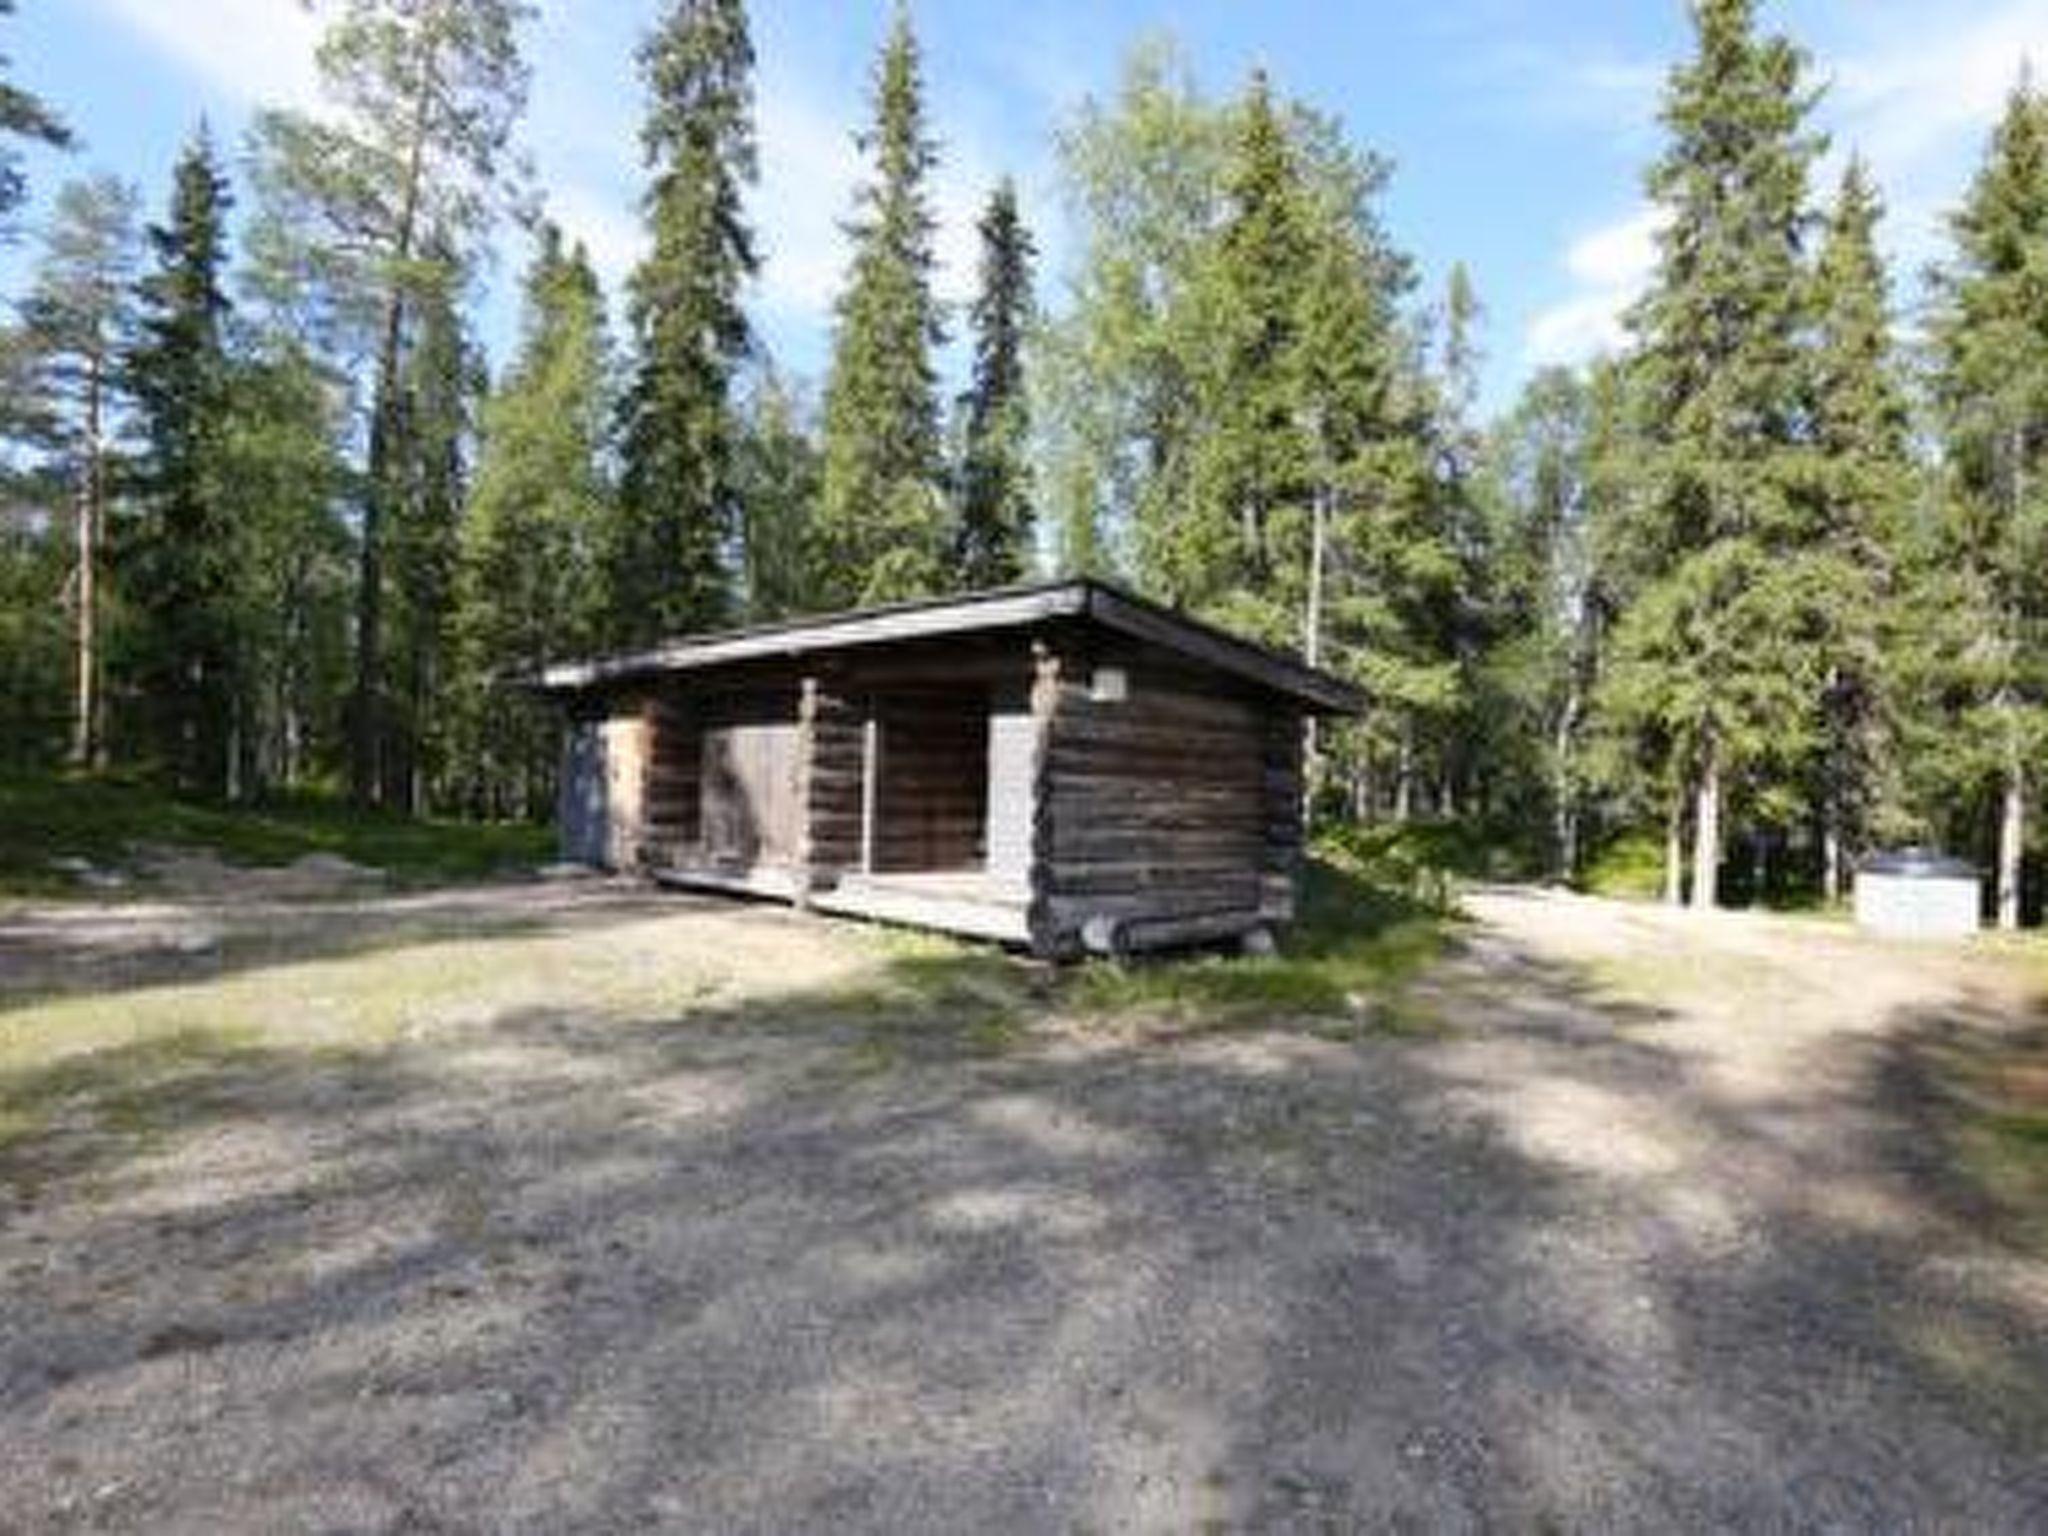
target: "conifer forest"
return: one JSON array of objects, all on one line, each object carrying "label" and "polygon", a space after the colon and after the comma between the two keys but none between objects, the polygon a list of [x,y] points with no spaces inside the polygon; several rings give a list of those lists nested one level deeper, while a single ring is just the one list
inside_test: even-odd
[{"label": "conifer forest", "polygon": [[[1490,873],[1622,885],[1700,906],[1833,901],[1870,850],[1925,843],[1977,864],[1997,923],[2039,922],[2048,833],[2048,96],[2015,58],[2009,100],[1949,208],[1931,271],[1887,270],[1885,192],[1865,159],[1815,126],[1826,70],[1759,0],[1691,0],[1689,51],[1670,61],[1642,184],[1657,217],[1655,270],[1610,354],[1530,376],[1507,409],[1481,414],[1484,281],[1462,265],[1426,281],[1385,210],[1399,167],[1373,146],[1371,104],[1307,103],[1275,76],[1205,81],[1170,37],[1134,40],[1112,88],[1079,100],[1056,130],[1057,205],[1036,207],[1013,176],[985,187],[972,300],[941,297],[934,178],[948,153],[912,8],[897,7],[872,65],[854,183],[804,191],[841,209],[847,238],[826,367],[810,378],[772,357],[749,306],[760,254],[756,49],[744,0],[650,3],[639,50],[642,257],[616,292],[557,223],[523,150],[535,8],[524,0],[339,0],[321,7],[321,110],[265,109],[231,138],[195,121],[168,185],[139,186],[93,168],[89,124],[0,64],[0,222],[25,259],[0,328],[0,768],[132,775],[207,801],[316,790],[392,812],[505,820],[552,814],[561,721],[516,684],[552,660],[758,621],[1073,574],[1099,576],[1332,670],[1363,689],[1371,708],[1310,742],[1311,810],[1325,832],[1414,827]],[[516,344],[487,357],[476,317],[490,264],[521,292]]]}]

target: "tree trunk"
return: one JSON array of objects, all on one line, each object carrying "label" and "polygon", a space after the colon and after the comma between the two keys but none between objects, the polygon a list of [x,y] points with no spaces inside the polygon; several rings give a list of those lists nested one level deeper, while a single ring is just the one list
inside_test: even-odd
[{"label": "tree trunk", "polygon": [[1691,904],[1694,910],[1711,911],[1718,904],[1718,868],[1721,850],[1720,827],[1721,793],[1717,749],[1710,739],[1704,751],[1697,793],[1694,833],[1693,878]]},{"label": "tree trunk", "polygon": [[377,803],[384,795],[386,728],[383,694],[383,541],[387,516],[392,511],[394,464],[401,438],[400,371],[406,309],[405,268],[412,258],[419,212],[429,114],[437,84],[432,48],[423,60],[392,251],[394,275],[384,304],[367,457],[367,481],[358,565],[356,678],[351,715],[351,796],[359,807]]},{"label": "tree trunk", "polygon": [[1682,788],[1673,792],[1667,811],[1665,834],[1664,883],[1664,899],[1667,905],[1678,906],[1684,902],[1684,823],[1685,793]]},{"label": "tree trunk", "polygon": [[1411,819],[1413,808],[1414,782],[1413,724],[1411,718],[1404,715],[1401,725],[1397,764],[1393,814],[1396,822],[1405,824]]},{"label": "tree trunk", "polygon": [[73,734],[69,758],[75,767],[91,767],[95,743],[93,723],[96,706],[95,614],[97,599],[95,574],[96,558],[90,486],[82,480],[77,499],[76,535],[77,551],[76,612],[74,630],[75,693]]},{"label": "tree trunk", "polygon": [[[1327,486],[1319,481],[1313,497],[1309,580],[1304,619],[1303,655],[1310,667],[1320,666],[1323,590],[1327,512]],[[1303,821],[1306,827],[1313,812],[1325,773],[1319,718],[1311,713],[1305,723],[1302,799]]]},{"label": "tree trunk", "polygon": [[2026,788],[2023,762],[2018,747],[2016,731],[2009,728],[2006,767],[2004,772],[1997,858],[1997,925],[2002,930],[2016,930],[2020,924],[2020,891],[2026,815]]},{"label": "tree trunk", "polygon": [[1845,864],[1838,816],[1833,805],[1829,804],[1825,810],[1822,838],[1824,900],[1830,905],[1839,903],[1845,891],[1844,868]]},{"label": "tree trunk", "polygon": [[1578,830],[1576,797],[1574,787],[1574,753],[1577,718],[1581,707],[1578,681],[1575,672],[1553,736],[1553,770],[1552,777],[1555,878],[1566,883],[1575,876],[1578,857]]}]

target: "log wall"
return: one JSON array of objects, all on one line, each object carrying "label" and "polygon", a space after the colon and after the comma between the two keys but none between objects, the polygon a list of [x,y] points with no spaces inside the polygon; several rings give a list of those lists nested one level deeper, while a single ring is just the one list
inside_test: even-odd
[{"label": "log wall", "polygon": [[[1119,949],[1225,935],[1291,916],[1293,878],[1299,843],[1299,714],[1259,696],[1226,691],[1193,676],[1122,657],[1042,658],[1033,708],[1040,721],[1040,813],[1035,827],[1034,934],[1039,947],[1059,954],[1080,948]],[[1097,665],[1119,665],[1129,684],[1123,699],[1097,697],[1092,682]]]},{"label": "log wall", "polygon": [[882,872],[974,869],[983,865],[988,772],[988,698],[976,691],[885,695],[873,701],[879,727],[872,845],[873,869]]},{"label": "log wall", "polygon": [[809,887],[828,888],[844,873],[858,868],[861,860],[865,726],[860,708],[841,691],[816,679],[807,679],[800,714],[801,799],[806,809],[801,865]]}]

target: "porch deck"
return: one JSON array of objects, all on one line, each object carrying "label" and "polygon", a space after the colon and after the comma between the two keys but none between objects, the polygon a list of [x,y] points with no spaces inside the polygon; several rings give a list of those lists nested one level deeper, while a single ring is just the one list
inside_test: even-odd
[{"label": "porch deck", "polygon": [[814,893],[809,904],[818,911],[908,925],[941,929],[966,936],[1017,945],[1029,944],[1028,895],[1023,885],[976,869],[890,873],[853,873],[842,876],[834,888]]}]

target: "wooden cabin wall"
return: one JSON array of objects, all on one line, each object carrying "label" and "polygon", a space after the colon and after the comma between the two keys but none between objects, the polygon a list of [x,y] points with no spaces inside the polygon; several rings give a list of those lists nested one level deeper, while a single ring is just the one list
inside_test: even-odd
[{"label": "wooden cabin wall", "polygon": [[[1135,944],[1244,929],[1291,915],[1299,795],[1298,713],[1261,697],[1222,690],[1193,674],[1112,654],[1052,661],[1035,699],[1043,733],[1040,792],[1045,802],[1036,830],[1035,928],[1042,948],[1071,951],[1094,922],[1096,940],[1114,933]],[[1098,665],[1121,666],[1129,684],[1125,699],[1095,698],[1091,680]]]},{"label": "wooden cabin wall", "polygon": [[605,864],[609,853],[609,814],[604,753],[603,716],[579,712],[570,718],[564,740],[562,768],[559,778],[557,822],[560,856],[570,862],[595,866]]},{"label": "wooden cabin wall", "polygon": [[762,866],[795,869],[803,846],[803,818],[798,794],[800,725],[796,691],[776,691],[708,696],[699,703],[700,737],[698,859],[715,868],[739,870]]},{"label": "wooden cabin wall", "polygon": [[862,710],[839,687],[811,678],[805,684],[800,713],[799,765],[802,776],[800,797],[806,809],[806,842],[799,861],[810,886],[829,888],[844,873],[858,868],[862,858],[865,728]]},{"label": "wooden cabin wall", "polygon": [[603,720],[600,727],[602,764],[605,780],[606,833],[605,866],[617,870],[640,869],[645,813],[645,769],[650,735],[648,715],[643,701],[636,698],[623,701]]},{"label": "wooden cabin wall", "polygon": [[1004,886],[1022,888],[1028,884],[1031,872],[1038,727],[1032,713],[1028,686],[1022,680],[992,690],[988,715],[985,863],[989,875]]},{"label": "wooden cabin wall", "polygon": [[673,688],[658,692],[647,705],[651,736],[648,748],[643,829],[644,862],[650,865],[670,865],[688,857],[700,840],[701,723],[691,703]]},{"label": "wooden cabin wall", "polygon": [[877,872],[975,869],[983,865],[988,772],[988,695],[982,690],[879,695],[872,704],[879,727],[872,857]]}]

